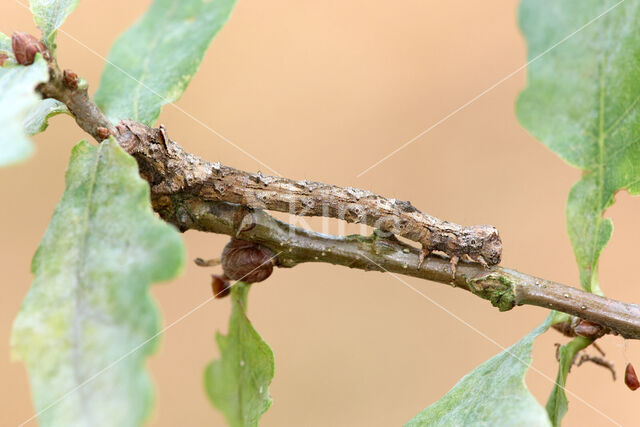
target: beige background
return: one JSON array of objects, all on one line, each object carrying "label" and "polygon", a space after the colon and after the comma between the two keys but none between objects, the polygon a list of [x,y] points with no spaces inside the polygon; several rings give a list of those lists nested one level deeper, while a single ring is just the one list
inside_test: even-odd
[{"label": "beige background", "polygon": [[[513,113],[514,99],[526,80],[522,71],[359,179],[357,174],[525,63],[525,46],[516,24],[516,2],[422,1],[240,1],[230,21],[215,40],[191,86],[177,105],[285,176],[366,188],[406,201],[429,213],[462,224],[491,223],[499,228],[504,242],[504,265],[577,286],[577,272],[564,224],[564,204],[570,187],[580,175],[521,129]],[[271,390],[275,402],[263,419],[263,426],[379,426],[400,425],[444,394],[463,375],[499,351],[498,346],[452,317],[452,312],[504,347],[512,344],[546,317],[544,309],[523,307],[501,314],[484,301],[457,289],[410,278],[404,279],[447,309],[443,311],[389,275],[316,264],[279,272],[251,292],[250,317],[276,354],[276,375]],[[0,303],[0,425],[16,425],[34,414],[23,365],[10,362],[8,345],[11,323],[30,284],[29,262],[63,189],[63,175],[72,145],[86,137],[68,117],[56,117],[48,131],[36,138],[37,154],[25,164],[0,171],[0,254],[3,276]],[[164,333],[161,350],[149,360],[158,392],[151,426],[223,425],[222,417],[209,406],[202,389],[202,367],[218,354],[213,339],[214,330],[226,331],[230,302],[222,300],[209,303]],[[148,1],[83,0],[58,39],[60,63],[84,76],[95,90],[111,42],[147,7]],[[593,406],[622,425],[637,424],[637,397],[602,369],[591,365],[574,370],[567,385],[573,393],[565,426],[610,424]],[[625,273],[637,260],[639,200],[619,193],[617,204],[609,211],[617,229],[601,260],[601,281],[608,296],[631,302],[640,300],[639,280]],[[267,170],[175,108],[167,106],[160,120],[188,150],[248,171]],[[209,297],[209,271],[189,264],[180,280],[152,288],[167,325]],[[564,339],[552,331],[536,341],[534,367],[526,379],[537,399],[545,401],[555,375],[554,344]],[[0,31],[36,31],[27,10],[12,0],[3,0]],[[217,256],[227,238],[188,231],[185,235],[190,258]],[[621,374],[627,358],[640,366],[640,344],[607,337],[602,344]],[[330,222],[330,232],[338,232],[338,222]],[[308,221],[318,230],[321,221]]]}]

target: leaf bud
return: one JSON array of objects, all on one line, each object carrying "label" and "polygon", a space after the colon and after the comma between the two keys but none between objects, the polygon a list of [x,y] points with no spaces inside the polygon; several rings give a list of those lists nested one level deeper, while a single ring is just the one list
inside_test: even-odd
[{"label": "leaf bud", "polygon": [[236,280],[251,283],[261,282],[270,276],[277,261],[275,254],[270,249],[253,242],[237,239],[232,239],[224,248],[221,259],[221,264],[226,277],[231,280]]},{"label": "leaf bud", "polygon": [[212,275],[212,290],[214,298],[222,298],[226,296],[230,293],[230,286],[229,282],[225,276]]},{"label": "leaf bud", "polygon": [[96,136],[100,139],[98,140],[102,141],[108,138],[111,134],[111,132],[105,127],[97,127],[96,130]]},{"label": "leaf bud", "polygon": [[631,363],[628,363],[625,370],[625,383],[629,389],[633,391],[639,388],[640,387],[640,383],[637,376],[635,371]]},{"label": "leaf bud", "polygon": [[63,72],[63,82],[65,86],[71,89],[76,89],[78,86],[78,79],[79,81],[78,75],[74,72],[66,68]]},{"label": "leaf bud", "polygon": [[604,333],[604,328],[598,324],[584,320],[583,320],[575,326],[574,330],[575,334],[581,336],[592,339],[596,339],[601,337]]},{"label": "leaf bud", "polygon": [[11,39],[13,51],[17,62],[22,65],[31,65],[34,61],[36,53],[42,53],[46,58],[47,54],[47,50],[43,43],[31,34],[16,31],[12,35]]}]

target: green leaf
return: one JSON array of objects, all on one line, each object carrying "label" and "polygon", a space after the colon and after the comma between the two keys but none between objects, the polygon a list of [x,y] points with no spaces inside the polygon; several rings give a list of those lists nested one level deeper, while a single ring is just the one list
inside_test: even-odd
[{"label": "green leaf", "polygon": [[182,1],[170,0],[155,0],[145,15],[116,41],[109,55],[95,99],[98,105],[112,121],[116,122],[122,119],[130,119],[150,125],[154,124],[160,113],[161,106],[178,100],[196,72],[207,48],[214,36],[227,20],[236,0],[186,0]]},{"label": "green leaf", "polygon": [[531,394],[525,384],[524,377],[532,361],[531,352],[534,339],[549,328],[553,316],[549,316],[543,324],[539,326],[517,343],[479,366],[460,380],[445,396],[425,409],[405,425],[409,427],[426,426],[462,426],[466,425],[503,426],[523,425],[532,426],[550,426],[546,412]]},{"label": "green leaf", "polygon": [[16,64],[15,57],[13,53],[12,46],[11,38],[0,32],[0,54],[3,54],[9,57],[4,61],[4,66],[10,65],[8,64],[14,65]]},{"label": "green leaf", "polygon": [[268,387],[274,376],[274,357],[271,349],[255,330],[246,315],[247,297],[250,285],[238,281],[231,289],[232,310],[228,335],[224,336],[218,333],[216,337],[222,358],[212,362],[206,367],[204,378],[205,388],[211,401],[225,416],[229,424],[233,427],[257,426],[260,417],[271,405]]},{"label": "green leaf", "polygon": [[136,426],[149,416],[153,398],[152,385],[145,368],[145,359],[156,347],[160,321],[158,312],[147,291],[151,283],[168,280],[177,276],[185,257],[183,245],[177,230],[157,218],[150,205],[148,184],[139,177],[137,163],[112,138],[95,147],[82,140],[73,150],[66,176],[66,189],[54,212],[52,219],[32,262],[33,282],[13,326],[12,337],[13,356],[24,361],[28,369],[32,393],[40,424],[46,426]]},{"label": "green leaf", "polygon": [[0,53],[8,54],[13,55],[11,40],[11,38],[3,33],[0,32]]},{"label": "green leaf", "polygon": [[43,131],[48,127],[48,119],[53,116],[64,113],[70,115],[70,113],[64,104],[52,98],[48,98],[40,101],[38,105],[33,108],[28,112],[23,124],[25,132],[29,135],[33,135]]},{"label": "green leaf", "polygon": [[[606,209],[613,204],[616,192],[624,188],[634,195],[640,194],[640,34],[640,3],[615,0],[523,0],[520,9],[520,23],[528,45],[529,56],[528,85],[520,95],[517,104],[517,115],[523,126],[568,163],[584,170],[583,178],[570,191],[567,207],[568,231],[579,267],[582,286],[585,290],[600,293],[597,277],[598,260],[602,250],[611,237],[613,226],[611,220],[603,218]],[[567,39],[548,51],[555,43]]]},{"label": "green leaf", "polygon": [[79,0],[30,0],[30,8],[36,25],[42,30],[43,40],[52,53],[55,51],[55,39],[57,30],[63,23],[69,14],[71,14],[79,2]]},{"label": "green leaf", "polygon": [[[23,123],[24,130],[27,135],[32,135],[44,131],[48,126],[48,119],[53,116],[63,113],[70,114],[65,105],[59,101],[50,98],[42,100],[35,105],[29,108]],[[9,60],[5,61],[5,67],[7,64],[16,65],[15,58],[13,54],[11,43],[11,38],[0,32],[0,54],[5,54],[9,56]]]},{"label": "green leaf", "polygon": [[33,64],[29,66],[20,66],[0,67],[0,130],[0,166],[16,163],[28,157],[33,151],[33,145],[25,133],[23,123],[32,110],[38,107],[41,102],[41,97],[34,91],[37,85],[48,80],[48,71],[46,63],[38,53]]},{"label": "green leaf", "polygon": [[559,358],[559,368],[555,384],[546,405],[546,409],[553,426],[561,426],[561,420],[568,410],[568,402],[564,388],[566,384],[567,377],[571,366],[578,352],[590,345],[592,341],[586,338],[578,336],[568,343],[560,347],[558,352]]}]

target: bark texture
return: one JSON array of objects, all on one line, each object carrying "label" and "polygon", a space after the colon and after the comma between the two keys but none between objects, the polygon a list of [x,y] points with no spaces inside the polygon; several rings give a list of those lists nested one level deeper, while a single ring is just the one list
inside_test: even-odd
[{"label": "bark texture", "polygon": [[297,181],[285,178],[262,175],[260,172],[252,174],[216,163],[211,163],[186,152],[177,144],[169,138],[164,128],[154,129],[134,121],[123,121],[117,125],[117,136],[123,147],[138,161],[142,175],[151,183],[154,200],[154,207],[164,216],[168,215],[164,211],[173,208],[168,196],[185,199],[196,198],[208,201],[225,201],[252,207],[288,213],[301,216],[322,216],[342,219],[351,223],[362,223],[401,236],[419,243],[428,251],[440,251],[452,257],[468,256],[472,260],[491,265],[500,263],[502,246],[498,232],[493,226],[483,225],[467,227],[441,220],[421,212],[412,206],[410,202],[386,198],[364,190],[309,181]]}]

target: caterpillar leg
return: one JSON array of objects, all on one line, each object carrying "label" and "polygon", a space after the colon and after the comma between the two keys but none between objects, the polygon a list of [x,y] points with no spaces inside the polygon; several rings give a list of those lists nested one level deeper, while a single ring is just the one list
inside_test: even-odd
[{"label": "caterpillar leg", "polygon": [[418,269],[421,268],[422,265],[426,257],[429,255],[430,251],[429,249],[424,246],[422,246],[421,253],[420,251],[418,262]]},{"label": "caterpillar leg", "polygon": [[236,237],[239,237],[242,232],[248,231],[254,228],[256,224],[256,221],[254,217],[253,212],[250,208],[245,207],[241,207],[236,213],[234,220],[234,225],[236,229]]},{"label": "caterpillar leg", "polygon": [[489,268],[489,266],[485,259],[480,255],[478,255],[475,261],[479,263],[485,268]]},{"label": "caterpillar leg", "polygon": [[456,267],[460,259],[457,255],[453,255],[450,259],[450,264],[452,276],[452,281],[454,281],[456,277]]}]

